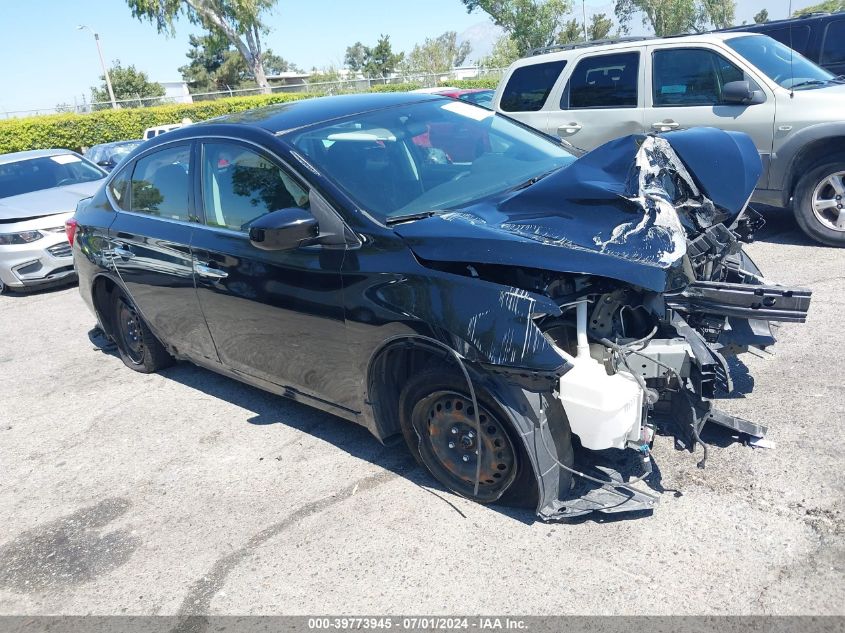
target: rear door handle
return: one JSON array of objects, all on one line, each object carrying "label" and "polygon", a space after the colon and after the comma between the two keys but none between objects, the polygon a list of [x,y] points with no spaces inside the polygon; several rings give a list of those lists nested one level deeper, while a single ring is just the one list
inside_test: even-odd
[{"label": "rear door handle", "polygon": [[573,122],[568,124],[562,125],[557,128],[557,132],[559,136],[571,135],[577,132],[582,129],[582,126],[576,122]]},{"label": "rear door handle", "polygon": [[228,273],[199,262],[194,262],[194,270],[199,276],[210,279],[224,279],[228,277]]},{"label": "rear door handle", "polygon": [[652,124],[652,128],[659,131],[666,131],[679,128],[681,124],[670,119],[668,119],[661,122],[656,122]]},{"label": "rear door handle", "polygon": [[129,250],[117,246],[112,249],[113,254],[123,259],[129,259],[134,258],[135,254]]}]

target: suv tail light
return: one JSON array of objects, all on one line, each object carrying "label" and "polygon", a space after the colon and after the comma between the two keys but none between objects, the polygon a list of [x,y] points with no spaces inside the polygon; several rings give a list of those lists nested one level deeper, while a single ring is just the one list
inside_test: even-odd
[{"label": "suv tail light", "polygon": [[66,220],[65,225],[65,231],[69,242],[72,247],[74,243],[75,236],[78,223],[75,217],[71,217]]}]

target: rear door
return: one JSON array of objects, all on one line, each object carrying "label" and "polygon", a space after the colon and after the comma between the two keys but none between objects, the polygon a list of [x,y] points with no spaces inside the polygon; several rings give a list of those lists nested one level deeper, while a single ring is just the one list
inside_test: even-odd
[{"label": "rear door", "polygon": [[105,253],[149,326],[160,339],[176,347],[179,353],[200,360],[217,361],[216,353],[196,297],[190,248],[191,234],[199,219],[195,209],[191,183],[191,173],[193,169],[192,144],[186,141],[163,146],[146,153],[122,169],[111,183],[109,194],[117,213],[109,231],[108,246]]},{"label": "rear door", "polygon": [[549,133],[558,136],[583,149],[590,150],[612,139],[630,134],[641,133],[643,126],[643,104],[642,93],[643,77],[640,51],[635,49],[584,55],[573,61],[574,65],[561,92],[557,98],[556,106],[549,112]]},{"label": "rear door", "polygon": [[549,116],[544,107],[566,64],[564,59],[535,63],[515,68],[508,77],[498,101],[498,110],[534,128],[547,133],[553,133],[549,127]]},{"label": "rear door", "polygon": [[[294,398],[299,393],[343,406],[343,390],[337,377],[349,360],[346,338],[341,271],[345,248],[341,219],[330,216],[329,205],[273,156],[254,145],[222,139],[204,141],[200,148],[200,190],[206,225],[195,231],[192,243],[199,300],[222,363],[232,370],[285,387]],[[294,207],[308,209],[318,218],[321,236],[317,243],[283,251],[260,250],[250,243],[248,233],[251,222],[269,212]]]},{"label": "rear door", "polygon": [[[768,165],[772,150],[775,109],[775,98],[771,90],[750,71],[743,71],[739,60],[731,60],[726,52],[704,45],[663,45],[649,46],[650,85],[645,113],[645,132],[651,132],[705,126],[743,132],[751,136],[761,156],[764,166]],[[749,105],[726,103],[722,100],[722,87],[730,81],[749,81],[753,90],[761,90],[767,99],[764,103]],[[766,183],[767,173],[765,168],[761,175],[761,183]]]}]

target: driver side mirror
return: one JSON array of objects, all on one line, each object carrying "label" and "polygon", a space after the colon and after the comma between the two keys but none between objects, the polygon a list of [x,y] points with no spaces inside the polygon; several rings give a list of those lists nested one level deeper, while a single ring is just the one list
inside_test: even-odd
[{"label": "driver side mirror", "polygon": [[278,210],[267,214],[259,218],[250,225],[249,232],[249,238],[252,245],[263,250],[288,250],[298,247],[303,241],[317,237],[319,233],[318,221],[306,210],[294,207]]},{"label": "driver side mirror", "polygon": [[764,93],[760,90],[752,90],[750,82],[746,81],[733,81],[725,84],[722,89],[722,102],[726,104],[734,104],[751,105],[763,103],[765,99]]}]

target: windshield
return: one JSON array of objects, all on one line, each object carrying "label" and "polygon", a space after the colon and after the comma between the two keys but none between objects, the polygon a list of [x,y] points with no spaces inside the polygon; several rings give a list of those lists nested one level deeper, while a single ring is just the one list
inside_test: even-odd
[{"label": "windshield", "polygon": [[749,35],[729,39],[725,42],[735,51],[784,88],[812,87],[826,84],[834,78],[832,74],[812,62],[787,46],[765,35]]},{"label": "windshield", "polygon": [[485,196],[506,190],[572,162],[574,156],[549,139],[488,110],[462,101],[437,100],[388,108],[314,126],[296,133],[289,140],[311,162],[344,190],[356,203],[382,221],[411,214],[454,208]]},{"label": "windshield", "polygon": [[94,181],[106,177],[102,171],[87,161],[74,154],[61,154],[50,156],[26,159],[14,162],[0,164],[0,198],[4,198],[62,186]]},{"label": "windshield", "polygon": [[123,159],[125,157],[141,144],[141,140],[136,142],[129,142],[114,146],[110,151],[106,152],[111,160],[116,163]]}]

